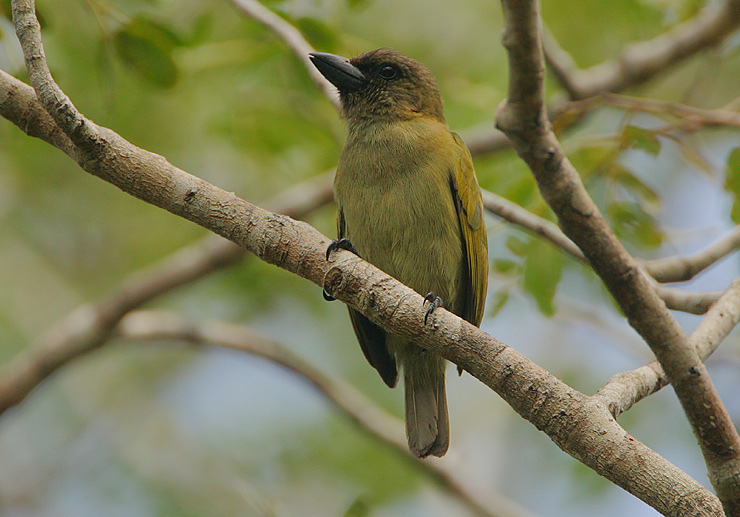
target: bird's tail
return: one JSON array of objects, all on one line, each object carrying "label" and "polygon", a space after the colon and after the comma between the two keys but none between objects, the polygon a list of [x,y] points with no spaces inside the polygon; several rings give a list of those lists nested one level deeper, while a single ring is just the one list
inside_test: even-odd
[{"label": "bird's tail", "polygon": [[431,455],[442,456],[447,452],[449,441],[449,425],[445,389],[445,360],[433,353],[425,353],[404,362],[404,369],[406,428],[409,448],[414,455],[421,458]]}]

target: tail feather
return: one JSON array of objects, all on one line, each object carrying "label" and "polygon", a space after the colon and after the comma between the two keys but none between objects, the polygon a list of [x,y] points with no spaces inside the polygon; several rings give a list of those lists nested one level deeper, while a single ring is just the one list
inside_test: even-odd
[{"label": "tail feather", "polygon": [[445,389],[445,380],[444,359],[430,354],[424,354],[413,361],[409,361],[404,365],[406,428],[409,447],[412,453],[421,458],[431,455],[442,456],[447,452],[449,441],[449,425]]}]

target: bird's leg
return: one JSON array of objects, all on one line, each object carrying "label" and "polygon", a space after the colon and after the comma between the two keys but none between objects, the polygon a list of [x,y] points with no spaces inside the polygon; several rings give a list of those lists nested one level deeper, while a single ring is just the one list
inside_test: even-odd
[{"label": "bird's leg", "polygon": [[428,318],[435,309],[443,305],[442,299],[434,294],[432,291],[425,296],[424,301],[425,303],[428,302],[430,303],[429,307],[426,312],[424,320],[426,326]]},{"label": "bird's leg", "polygon": [[[327,262],[331,253],[339,249],[343,249],[351,252],[359,256],[359,255],[354,247],[351,243],[349,239],[345,238],[340,238],[342,239],[333,240],[327,248],[326,253]],[[327,301],[335,301],[336,299],[326,292],[326,290],[322,290],[323,298]]]}]

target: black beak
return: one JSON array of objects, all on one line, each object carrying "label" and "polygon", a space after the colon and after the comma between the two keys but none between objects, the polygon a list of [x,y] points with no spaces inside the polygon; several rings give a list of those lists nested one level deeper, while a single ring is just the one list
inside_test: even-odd
[{"label": "black beak", "polygon": [[309,55],[312,62],[321,73],[328,80],[341,91],[353,91],[358,89],[365,84],[366,78],[359,69],[350,63],[349,59],[339,56],[327,53],[311,52]]}]

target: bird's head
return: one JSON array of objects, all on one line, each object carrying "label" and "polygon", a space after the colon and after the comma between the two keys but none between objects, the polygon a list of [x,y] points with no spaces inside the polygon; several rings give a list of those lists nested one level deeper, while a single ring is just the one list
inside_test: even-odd
[{"label": "bird's head", "polygon": [[399,120],[407,120],[419,117],[432,117],[444,123],[444,118],[441,97],[434,78],[430,71],[422,64],[394,50],[383,48],[369,51],[351,59],[324,53],[311,53],[310,58],[317,68],[339,91],[343,114],[350,124],[359,123],[393,122]]}]

